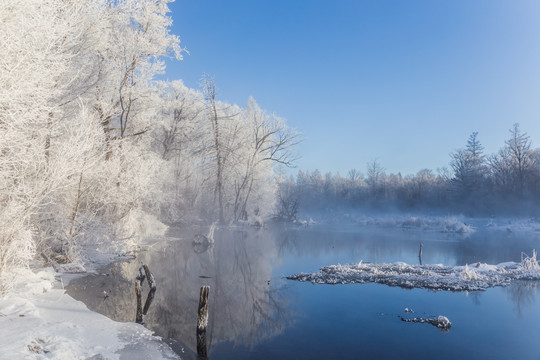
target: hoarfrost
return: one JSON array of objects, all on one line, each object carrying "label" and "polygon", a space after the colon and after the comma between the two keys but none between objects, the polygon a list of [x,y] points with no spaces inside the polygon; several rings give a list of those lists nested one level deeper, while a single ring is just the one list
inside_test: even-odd
[{"label": "hoarfrost", "polygon": [[482,291],[494,286],[508,286],[512,281],[527,280],[540,280],[540,266],[536,258],[537,254],[533,249],[532,257],[522,254],[522,262],[507,262],[496,265],[478,263],[462,266],[422,265],[410,265],[402,262],[377,264],[360,262],[356,264],[344,265],[332,265],[321,268],[318,272],[309,274],[303,273],[288,276],[286,279],[323,284],[377,283],[406,288],[423,288],[432,290],[461,291]]},{"label": "hoarfrost", "polygon": [[447,332],[451,327],[451,323],[450,321],[447,317],[440,315],[438,317],[434,318],[420,318],[422,317],[416,318],[418,317],[412,318],[407,318],[401,317],[401,320],[405,322],[425,323],[429,323],[430,324],[437,327],[439,330]]}]

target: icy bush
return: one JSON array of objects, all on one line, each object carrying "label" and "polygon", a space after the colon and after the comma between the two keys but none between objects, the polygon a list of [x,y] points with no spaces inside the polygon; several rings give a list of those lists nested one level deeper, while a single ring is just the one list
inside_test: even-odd
[{"label": "icy bush", "polygon": [[523,253],[521,255],[521,265],[524,269],[528,271],[532,271],[536,272],[540,271],[540,266],[537,260],[537,254],[535,250],[533,250],[532,254],[530,257]]},{"label": "icy bush", "polygon": [[477,280],[479,279],[479,275],[474,269],[470,269],[468,265],[465,265],[465,266],[461,272],[458,274],[459,278],[466,281]]},{"label": "icy bush", "polygon": [[35,254],[35,245],[31,231],[23,228],[20,228],[8,233],[4,230],[12,230],[9,228],[0,228],[0,295],[10,290],[15,280],[16,280],[13,271],[20,268],[26,267]]},{"label": "icy bush", "polygon": [[162,236],[166,233],[168,226],[159,221],[157,217],[147,213],[139,209],[136,209],[129,212],[129,214],[120,222],[120,228],[125,238],[131,239],[127,244],[130,249],[132,249],[140,242],[142,238],[152,236]]},{"label": "icy bush", "polygon": [[462,234],[475,232],[474,231],[474,230],[471,226],[466,224],[455,217],[445,217],[442,222],[443,232],[458,233]]}]

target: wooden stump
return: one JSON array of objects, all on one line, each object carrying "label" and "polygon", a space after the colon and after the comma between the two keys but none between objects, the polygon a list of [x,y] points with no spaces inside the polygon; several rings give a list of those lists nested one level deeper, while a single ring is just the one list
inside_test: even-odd
[{"label": "wooden stump", "polygon": [[142,302],[142,298],[140,282],[136,280],[135,285],[135,290],[137,302],[136,318],[135,322],[141,324],[145,323],[143,321]]},{"label": "wooden stump", "polygon": [[209,286],[203,286],[200,290],[200,294],[198,311],[197,328],[197,351],[198,355],[202,358],[207,358],[206,334],[206,330],[208,322],[208,304],[209,290]]}]

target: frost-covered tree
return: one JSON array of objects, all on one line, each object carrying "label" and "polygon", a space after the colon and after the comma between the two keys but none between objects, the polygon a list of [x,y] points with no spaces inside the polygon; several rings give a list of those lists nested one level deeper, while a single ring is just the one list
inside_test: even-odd
[{"label": "frost-covered tree", "polygon": [[222,117],[218,114],[218,106],[216,96],[216,88],[214,79],[205,75],[203,79],[203,88],[207,106],[207,116],[212,127],[213,143],[211,148],[214,152],[216,181],[215,182],[214,197],[217,201],[218,213],[218,218],[221,223],[225,221],[224,214],[224,208],[225,204],[224,199],[224,165],[226,153],[223,143],[223,136],[221,133],[221,121]]},{"label": "frost-covered tree", "polygon": [[[265,113],[257,104],[253,98],[249,98],[247,106],[242,112],[241,141],[242,147],[237,148],[238,170],[234,177],[234,220],[247,220],[249,204],[253,197],[257,199],[255,203],[260,205],[251,206],[253,213],[259,213],[262,206],[267,204],[267,214],[273,206],[272,196],[275,192],[273,184],[266,181],[273,176],[273,164],[279,164],[291,167],[295,158],[292,148],[298,141],[298,136],[296,132],[286,126],[284,120],[276,116]],[[270,194],[267,199],[263,199],[266,193]]]},{"label": "frost-covered tree", "polygon": [[170,19],[166,15],[168,1],[120,1],[92,0],[70,1],[30,0],[24,2],[8,0],[0,2],[0,43],[2,50],[0,71],[0,193],[0,274],[15,265],[24,265],[37,249],[55,263],[54,254],[62,256],[63,261],[73,260],[73,244],[92,223],[105,222],[111,224],[125,218],[134,209],[142,206],[156,179],[153,155],[148,152],[150,142],[137,134],[153,120],[150,79],[163,67],[159,58],[170,53],[178,54],[178,38],[169,34]]},{"label": "frost-covered tree", "polygon": [[532,189],[535,178],[536,168],[535,153],[532,148],[530,138],[526,133],[522,133],[517,123],[510,130],[510,138],[505,141],[505,146],[499,150],[499,152],[489,158],[490,171],[491,171],[493,182],[497,190],[507,195],[522,197]]},{"label": "frost-covered tree", "polygon": [[514,189],[519,195],[523,195],[526,189],[528,181],[530,177],[534,163],[530,137],[525,133],[520,131],[519,124],[515,123],[510,131],[511,136],[505,143],[507,151],[510,156],[511,167]]},{"label": "frost-covered tree", "polygon": [[[0,64],[0,220],[0,277],[12,266],[23,265],[32,257],[38,244],[35,236],[36,220],[54,198],[56,193],[65,189],[76,172],[70,166],[86,148],[84,144],[78,147],[76,141],[52,144],[52,138],[61,136],[66,132],[79,130],[71,124],[58,121],[63,106],[58,100],[69,84],[65,80],[72,56],[71,46],[80,40],[79,33],[70,27],[71,18],[81,19],[79,7],[73,4],[36,0],[25,2],[5,0],[0,3],[0,46],[2,50],[2,60]],[[79,134],[74,134],[69,140],[80,140]]]},{"label": "frost-covered tree", "polygon": [[156,82],[154,78],[164,70],[163,57],[181,58],[180,38],[170,33],[169,0],[27,0],[5,0],[0,2],[0,46],[2,50],[0,65],[0,286],[6,286],[4,273],[14,266],[24,266],[37,252],[53,265],[78,260],[81,244],[114,243],[124,247],[154,215],[168,221],[192,220],[197,217],[218,218],[224,222],[245,219],[247,214],[254,218],[271,213],[277,189],[274,164],[290,165],[294,159],[290,150],[296,142],[296,133],[287,127],[282,119],[265,113],[250,99],[246,108],[217,101],[214,81],[207,77],[203,91],[188,89],[181,81]]},{"label": "frost-covered tree", "polygon": [[453,171],[453,176],[451,180],[452,187],[458,198],[462,201],[471,198],[471,196],[476,198],[481,197],[479,193],[485,184],[487,173],[486,159],[483,153],[484,149],[477,138],[478,132],[473,132],[468,139],[466,148],[457,150],[451,154],[451,160],[450,165]]},{"label": "frost-covered tree", "polygon": [[367,164],[367,171],[366,180],[365,180],[368,185],[374,201],[379,201],[383,199],[385,191],[385,187],[386,177],[385,170],[378,160],[375,159]]},{"label": "frost-covered tree", "polygon": [[163,191],[168,195],[161,203],[161,207],[164,217],[172,222],[187,221],[189,217],[200,211],[203,205],[205,189],[209,181],[205,176],[207,135],[209,128],[205,118],[205,107],[203,94],[196,90],[186,87],[181,80],[170,82],[162,82],[158,84],[159,88],[160,113],[157,118],[152,134],[154,151],[158,153],[166,163],[162,170],[165,169]]}]

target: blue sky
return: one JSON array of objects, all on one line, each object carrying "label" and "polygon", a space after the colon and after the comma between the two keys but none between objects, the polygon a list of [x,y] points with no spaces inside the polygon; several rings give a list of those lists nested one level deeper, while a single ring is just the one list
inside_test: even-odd
[{"label": "blue sky", "polygon": [[253,96],[262,108],[286,118],[289,125],[302,132],[305,141],[297,147],[302,157],[297,163],[297,169],[339,172],[344,175],[354,167],[364,172],[368,162],[377,159],[388,172],[412,174],[423,168],[436,169],[448,165],[450,152],[464,146],[470,133],[477,130],[487,153],[494,153],[502,146],[513,123],[518,122],[531,137],[534,145],[540,146],[540,1],[456,0],[449,1],[331,0],[177,0],[171,5],[174,33],[181,37],[182,46],[189,51],[181,62],[167,62],[166,79],[182,79],[189,87],[197,87],[203,72],[215,76],[219,99],[245,105],[249,96]]}]

